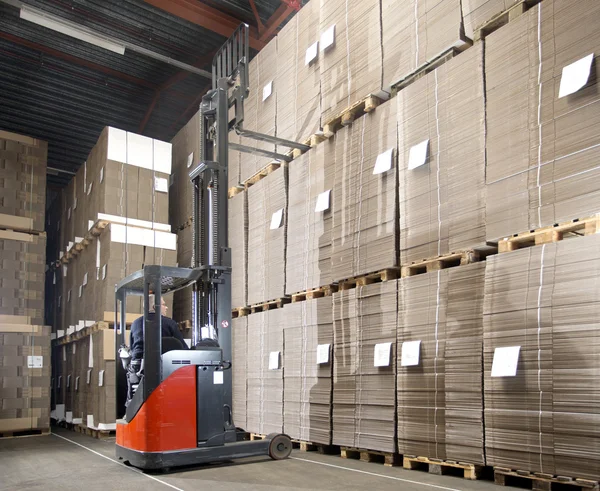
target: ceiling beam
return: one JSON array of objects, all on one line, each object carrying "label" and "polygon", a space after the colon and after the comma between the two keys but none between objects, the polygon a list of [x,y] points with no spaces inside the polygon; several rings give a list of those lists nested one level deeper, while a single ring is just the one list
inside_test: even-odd
[{"label": "ceiling beam", "polygon": [[253,14],[257,23],[257,27],[258,29],[259,35],[261,34],[263,29],[264,29],[264,25],[261,20],[257,9],[254,0],[249,0],[250,5],[253,12]]},{"label": "ceiling beam", "polygon": [[261,41],[268,41],[273,33],[275,33],[281,24],[288,18],[291,13],[295,11],[294,8],[282,2],[282,3],[273,14],[269,19],[265,25],[264,29],[261,33],[260,38]]},{"label": "ceiling beam", "polygon": [[[147,3],[157,8],[219,34],[227,38],[229,38],[236,28],[240,25],[241,21],[229,15],[196,0],[143,0]],[[258,39],[251,33],[249,41],[251,47],[258,50],[262,49],[266,44],[264,38]]]}]

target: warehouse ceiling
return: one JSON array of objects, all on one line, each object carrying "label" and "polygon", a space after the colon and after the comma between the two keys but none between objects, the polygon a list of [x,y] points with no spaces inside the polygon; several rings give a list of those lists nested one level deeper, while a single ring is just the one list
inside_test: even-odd
[{"label": "warehouse ceiling", "polygon": [[252,55],[269,41],[300,6],[296,0],[0,0],[0,129],[29,135],[49,142],[48,165],[48,183],[50,188],[64,186],[86,158],[105,125],[113,126],[168,142],[196,111],[201,97],[209,87],[210,79],[127,49],[123,55],[99,47],[20,18],[20,7],[33,7],[115,40],[133,44],[178,61],[210,71],[212,56],[241,21],[251,25]]}]

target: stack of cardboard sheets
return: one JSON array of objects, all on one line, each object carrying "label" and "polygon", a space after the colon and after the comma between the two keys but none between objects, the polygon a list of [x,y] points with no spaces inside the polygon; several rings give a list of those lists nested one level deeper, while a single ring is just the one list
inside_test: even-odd
[{"label": "stack of cardboard sheets", "polygon": [[246,408],[247,402],[247,380],[248,372],[246,360],[248,355],[247,350],[247,339],[248,317],[239,317],[232,320],[232,357],[233,361],[232,368],[232,388],[233,418],[234,424],[238,427],[246,429],[247,423],[247,412]]},{"label": "stack of cardboard sheets", "polygon": [[248,224],[247,201],[247,193],[243,192],[229,199],[229,218],[228,222],[229,232],[229,246],[231,250],[232,260],[232,266],[231,281],[232,285],[231,302],[233,308],[247,306],[247,265],[248,257],[247,244]]},{"label": "stack of cardboard sheets", "polygon": [[521,16],[487,37],[485,42],[487,109],[487,237],[492,241],[516,233],[598,213],[598,185],[600,145],[600,97],[598,93],[598,58],[600,51],[600,4],[593,0],[543,1]]},{"label": "stack of cardboard sheets", "polygon": [[399,307],[397,400],[398,404],[398,452],[402,454],[478,464],[484,464],[483,431],[482,359],[483,327],[483,294],[485,262],[404,278],[398,282]]},{"label": "stack of cardboard sheets", "polygon": [[399,92],[396,100],[398,115],[398,146],[400,177],[400,247],[401,265],[463,249],[485,245],[485,142],[482,46],[475,46]]},{"label": "stack of cardboard sheets", "polygon": [[284,432],[294,439],[316,443],[331,444],[332,357],[331,352],[333,341],[332,297],[324,297],[286,305],[284,309],[286,324],[284,331],[285,350],[284,355],[285,364],[284,373]]}]

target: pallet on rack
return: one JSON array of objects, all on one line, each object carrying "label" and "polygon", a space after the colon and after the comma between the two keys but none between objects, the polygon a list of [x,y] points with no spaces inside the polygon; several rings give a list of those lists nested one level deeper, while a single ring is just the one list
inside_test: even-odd
[{"label": "pallet on rack", "polygon": [[519,17],[528,10],[542,1],[540,0],[522,0],[503,12],[497,14],[485,22],[480,26],[474,29],[474,41],[479,41],[510,22]]},{"label": "pallet on rack", "polygon": [[24,233],[34,235],[38,235],[40,232],[33,230],[33,221],[31,218],[5,214],[0,213],[0,229]]},{"label": "pallet on rack", "polygon": [[101,430],[88,427],[82,424],[74,425],[74,430],[78,432],[97,439],[101,439],[110,438],[115,436],[116,432],[115,430]]},{"label": "pallet on rack", "polygon": [[340,447],[338,446],[327,444],[317,443],[300,440],[293,439],[292,442],[293,448],[305,452],[311,452],[315,451],[323,455],[340,455]]},{"label": "pallet on rack", "polygon": [[361,286],[398,279],[400,276],[400,268],[389,268],[383,270],[342,280],[338,282],[338,290],[340,291],[347,290]]},{"label": "pallet on rack", "polygon": [[237,185],[239,186],[230,187],[228,190],[228,198],[230,199],[239,194],[245,190],[245,187],[242,185]]},{"label": "pallet on rack", "polygon": [[277,162],[273,162],[261,169],[261,170],[245,181],[243,183],[244,189],[248,190],[247,189],[258,182],[263,179],[276,170],[280,168],[282,164]]},{"label": "pallet on rack", "polygon": [[432,474],[443,475],[449,472],[457,469],[462,472],[465,479],[474,480],[478,479],[482,474],[484,467],[483,465],[436,459],[432,459],[424,457],[403,456],[403,468],[411,470],[425,470]]},{"label": "pallet on rack", "polygon": [[402,266],[402,277],[408,277],[457,266],[470,264],[481,261],[488,255],[478,250],[465,250],[442,255],[436,257],[413,262],[409,265]]},{"label": "pallet on rack", "polygon": [[111,328],[111,324],[109,322],[101,321],[102,322],[97,322],[90,326],[84,328],[78,331],[76,331],[61,338],[57,342],[58,345],[68,344],[88,336],[95,332],[102,330]]},{"label": "pallet on rack", "polygon": [[323,136],[326,138],[330,138],[340,129],[345,126],[348,126],[354,122],[354,120],[361,116],[374,110],[383,102],[383,99],[374,95],[368,95],[368,96],[350,106],[333,118],[328,121],[323,127]]},{"label": "pallet on rack", "polygon": [[[302,142],[303,144],[311,147],[312,148],[316,147],[319,144],[327,139],[323,133],[321,132],[310,136],[309,138]],[[293,160],[299,157],[305,152],[299,149],[294,149],[287,153]]]},{"label": "pallet on rack", "polygon": [[494,483],[503,486],[515,484],[525,484],[535,491],[551,491],[558,488],[563,489],[569,489],[573,491],[581,490],[582,491],[586,490],[598,491],[600,486],[598,481],[560,476],[554,476],[550,474],[542,473],[533,473],[526,471],[513,470],[499,467],[494,467]]},{"label": "pallet on rack", "polygon": [[232,309],[232,318],[236,319],[234,318],[244,317],[251,313],[251,309],[248,307],[239,307],[237,308]]},{"label": "pallet on rack", "polygon": [[50,434],[51,432],[49,428],[35,428],[33,429],[16,430],[4,431],[0,431],[0,439],[16,438],[36,436],[45,436]]},{"label": "pallet on rack", "polygon": [[265,302],[261,302],[253,305],[250,308],[250,313],[264,312],[265,311],[279,308],[283,308],[284,305],[291,302],[291,297],[281,297],[276,299]]},{"label": "pallet on rack", "polygon": [[338,291],[338,285],[332,284],[308,290],[302,292],[298,292],[291,295],[291,302],[294,303],[307,300],[329,296]]},{"label": "pallet on rack", "polygon": [[65,253],[59,261],[61,264],[67,264],[93,242],[111,222],[107,220],[97,220],[88,231],[83,239],[72,246],[70,250]]},{"label": "pallet on rack", "polygon": [[600,232],[600,214],[582,219],[575,219],[570,221],[517,234],[498,241],[498,249],[499,253],[510,252],[522,248],[554,242],[574,237],[592,235]]},{"label": "pallet on rack", "polygon": [[375,462],[382,463],[386,466],[396,466],[400,465],[401,459],[399,454],[395,453],[349,447],[341,447],[341,452],[340,454],[342,458],[351,459],[359,459],[366,462]]}]

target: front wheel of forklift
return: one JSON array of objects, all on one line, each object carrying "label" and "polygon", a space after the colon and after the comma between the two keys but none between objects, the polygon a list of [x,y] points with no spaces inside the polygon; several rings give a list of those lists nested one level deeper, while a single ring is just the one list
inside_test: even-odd
[{"label": "front wheel of forklift", "polygon": [[277,460],[287,459],[290,455],[292,450],[292,443],[290,438],[286,435],[280,434],[276,434],[271,440],[269,447],[269,455],[272,459]]}]

